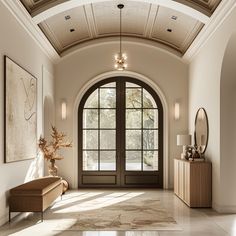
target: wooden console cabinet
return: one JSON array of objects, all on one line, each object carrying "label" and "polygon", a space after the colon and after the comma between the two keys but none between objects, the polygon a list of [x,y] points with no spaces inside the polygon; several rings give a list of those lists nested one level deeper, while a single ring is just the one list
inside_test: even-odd
[{"label": "wooden console cabinet", "polygon": [[174,193],[190,207],[212,207],[212,178],[211,180],[212,175],[211,171],[212,167],[210,162],[204,162],[190,161],[178,159],[174,159]]}]

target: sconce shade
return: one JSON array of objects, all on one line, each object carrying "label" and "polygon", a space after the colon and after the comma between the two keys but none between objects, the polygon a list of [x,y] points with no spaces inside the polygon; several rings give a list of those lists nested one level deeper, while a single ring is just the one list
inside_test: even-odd
[{"label": "sconce shade", "polygon": [[61,106],[61,116],[62,120],[65,120],[67,117],[67,106],[66,101],[62,101]]},{"label": "sconce shade", "polygon": [[191,135],[177,135],[177,144],[178,146],[182,146],[191,145]]},{"label": "sconce shade", "polygon": [[174,105],[174,116],[175,120],[179,120],[180,116],[180,104],[176,102]]}]

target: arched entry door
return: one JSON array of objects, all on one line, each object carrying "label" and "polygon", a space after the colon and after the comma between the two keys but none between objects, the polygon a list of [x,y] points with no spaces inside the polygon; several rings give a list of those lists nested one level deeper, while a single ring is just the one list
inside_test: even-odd
[{"label": "arched entry door", "polygon": [[125,77],[114,77],[99,82],[90,88],[83,97],[80,103],[78,112],[79,132],[78,142],[79,174],[79,187],[154,187],[163,188],[163,108],[160,99],[153,89],[143,82],[133,78]]}]

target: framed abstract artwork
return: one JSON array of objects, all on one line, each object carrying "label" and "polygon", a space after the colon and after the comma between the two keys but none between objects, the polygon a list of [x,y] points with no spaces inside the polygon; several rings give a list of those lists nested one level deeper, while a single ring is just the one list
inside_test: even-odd
[{"label": "framed abstract artwork", "polygon": [[31,74],[8,57],[4,55],[4,109],[5,113],[4,122],[4,128],[5,144],[4,162],[6,163],[31,159],[36,157],[37,149],[37,79]]}]

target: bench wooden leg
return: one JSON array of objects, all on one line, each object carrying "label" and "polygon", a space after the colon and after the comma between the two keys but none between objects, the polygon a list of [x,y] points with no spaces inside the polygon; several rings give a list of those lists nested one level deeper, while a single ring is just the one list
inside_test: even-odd
[{"label": "bench wooden leg", "polygon": [[41,212],[41,221],[42,223],[44,219],[44,215],[43,214],[45,213]]},{"label": "bench wooden leg", "polygon": [[9,224],[11,221],[11,212],[9,208]]}]

